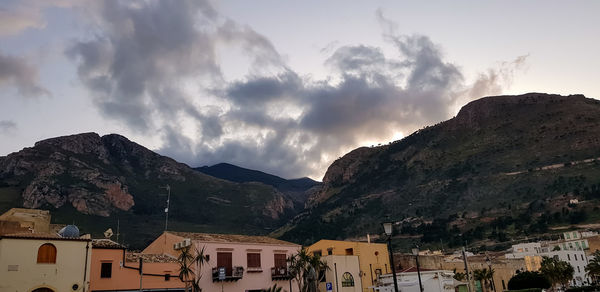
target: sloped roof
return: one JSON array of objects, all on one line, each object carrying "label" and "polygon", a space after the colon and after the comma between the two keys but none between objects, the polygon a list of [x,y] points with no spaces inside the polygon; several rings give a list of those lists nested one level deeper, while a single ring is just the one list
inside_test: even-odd
[{"label": "sloped roof", "polygon": [[215,234],[203,233],[181,232],[176,232],[168,231],[168,233],[185,238],[206,242],[241,243],[264,244],[277,245],[296,246],[300,245],[289,242],[265,236],[251,236],[247,235],[227,234]]},{"label": "sloped roof", "polygon": [[1,234],[0,239],[4,238],[25,239],[29,239],[52,240],[60,240],[81,241],[89,241],[91,240],[87,238],[75,237],[61,237],[61,236],[57,234],[47,233],[12,233],[14,234],[10,234],[2,235]]},{"label": "sloped roof", "polygon": [[92,242],[92,247],[95,248],[115,249],[121,249],[125,248],[124,246],[120,244],[109,239],[93,239]]},{"label": "sloped roof", "polygon": [[177,262],[177,259],[169,255],[165,254],[146,254],[134,252],[127,252],[126,255],[126,262],[138,262],[140,258],[141,257],[145,263],[173,263]]}]

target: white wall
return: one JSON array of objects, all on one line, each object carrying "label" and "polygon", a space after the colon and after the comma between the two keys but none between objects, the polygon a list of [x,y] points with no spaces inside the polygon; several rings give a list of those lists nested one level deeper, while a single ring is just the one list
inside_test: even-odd
[{"label": "white wall", "polygon": [[[87,251],[88,255],[86,264],[86,241],[49,240],[33,239],[24,239],[2,238],[0,241],[0,291],[21,292],[28,292],[41,287],[45,287],[50,288],[57,292],[83,291],[84,281],[84,270],[88,269],[85,282],[89,281],[90,268],[89,263],[91,259],[91,246]],[[39,247],[45,243],[51,243],[57,248],[56,264],[37,264],[37,252]],[[80,287],[76,290],[71,290],[74,283]],[[8,271],[9,265],[17,271]]]}]

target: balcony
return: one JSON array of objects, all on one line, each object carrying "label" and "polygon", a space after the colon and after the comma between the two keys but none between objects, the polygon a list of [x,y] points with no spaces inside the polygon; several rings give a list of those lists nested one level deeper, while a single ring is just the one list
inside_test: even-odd
[{"label": "balcony", "polygon": [[287,267],[273,267],[272,269],[271,267],[271,272],[272,280],[286,280],[291,279],[291,275],[290,275],[288,270]]},{"label": "balcony", "polygon": [[[244,268],[240,266],[236,266],[236,267],[229,268],[225,268],[225,279],[221,281],[236,281],[241,280],[243,276]],[[217,282],[222,280],[219,279],[219,268],[212,268],[212,278],[213,282]]]}]

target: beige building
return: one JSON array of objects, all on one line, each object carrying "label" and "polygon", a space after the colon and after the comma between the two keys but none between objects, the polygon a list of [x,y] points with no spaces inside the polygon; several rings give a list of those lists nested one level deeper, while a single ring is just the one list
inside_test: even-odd
[{"label": "beige building", "polygon": [[23,233],[21,232],[34,233],[50,233],[50,225],[51,216],[49,211],[45,210],[18,208],[13,208],[0,215],[0,234]]},{"label": "beige building", "polygon": [[0,291],[21,292],[53,292],[88,291],[90,268],[89,264],[91,256],[90,239],[82,238],[64,238],[58,235],[33,233],[21,233],[21,234],[0,235]]},{"label": "beige building", "polygon": [[[321,258],[327,263],[329,269],[325,273],[325,277],[319,284],[319,290],[322,291],[345,292],[361,292],[363,287],[362,286],[359,262],[358,256],[352,256],[328,255]],[[331,289],[327,290],[328,285]]]},{"label": "beige building", "polygon": [[389,256],[386,244],[379,243],[359,242],[331,240],[320,240],[307,248],[309,252],[323,256],[333,255],[352,256],[357,256],[360,269],[358,279],[356,276],[354,281],[361,281],[362,291],[365,292],[374,291],[372,287],[376,284],[377,279],[379,275],[391,273],[391,268],[389,262]]},{"label": "beige building", "polygon": [[[507,289],[508,281],[515,275],[517,271],[523,271],[527,270],[527,265],[524,258],[514,259],[507,259],[501,254],[490,253],[491,265],[495,272],[494,274],[493,281],[496,287],[496,291],[501,291]],[[465,273],[464,262],[461,256],[457,255],[427,255],[423,256],[419,256],[420,267],[424,269],[441,270],[446,270]],[[467,257],[469,265],[469,271],[472,272],[477,269],[485,269],[489,268],[485,255],[475,255]],[[395,263],[404,268],[416,267],[415,256],[404,254],[394,254]]]}]

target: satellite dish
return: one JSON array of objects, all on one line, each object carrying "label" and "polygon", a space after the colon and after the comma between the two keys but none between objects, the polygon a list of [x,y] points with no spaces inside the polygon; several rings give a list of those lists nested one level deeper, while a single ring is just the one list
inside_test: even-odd
[{"label": "satellite dish", "polygon": [[67,226],[61,229],[58,233],[61,237],[71,238],[75,238],[79,237],[79,229],[74,225],[67,225]]},{"label": "satellite dish", "polygon": [[111,228],[107,229],[104,233],[105,238],[109,239],[111,239],[109,238],[113,236],[113,232]]}]

